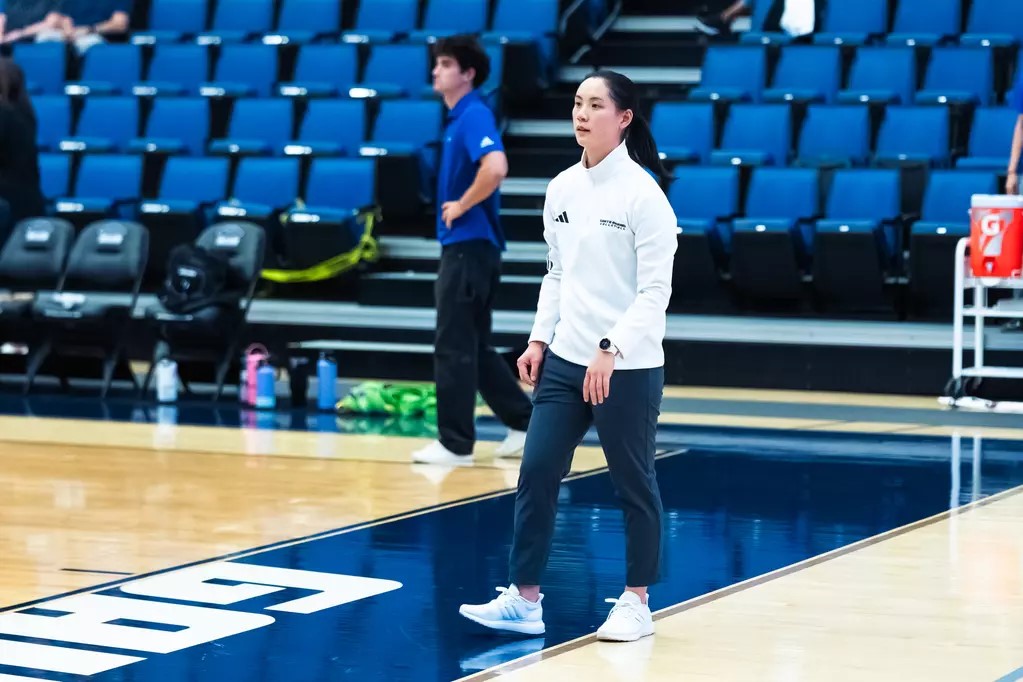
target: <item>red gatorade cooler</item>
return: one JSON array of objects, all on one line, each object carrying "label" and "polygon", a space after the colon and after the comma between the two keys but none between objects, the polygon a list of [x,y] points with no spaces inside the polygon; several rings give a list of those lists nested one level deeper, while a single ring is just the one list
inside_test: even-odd
[{"label": "red gatorade cooler", "polygon": [[997,278],[1019,277],[1023,268],[1023,197],[1007,195],[973,195],[971,202],[971,234],[970,239],[971,269],[974,276]]}]

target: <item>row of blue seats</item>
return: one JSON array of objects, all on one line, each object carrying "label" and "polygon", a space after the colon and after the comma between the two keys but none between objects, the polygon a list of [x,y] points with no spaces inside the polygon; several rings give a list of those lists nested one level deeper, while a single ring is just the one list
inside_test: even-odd
[{"label": "row of blue seats", "polygon": [[1007,169],[1012,137],[1019,112],[1007,107],[981,107],[974,111],[966,149],[959,149],[956,140],[950,139],[951,115],[945,107],[895,107],[886,109],[875,139],[870,110],[867,105],[810,105],[799,129],[793,132],[793,115],[790,107],[780,104],[737,104],[730,107],[721,131],[717,130],[713,104],[683,102],[657,102],[652,109],[651,126],[661,156],[671,162],[734,165],[786,165],[791,161],[804,165],[865,165],[872,162],[914,162],[942,167],[954,162],[957,166],[1001,170]]},{"label": "row of blue seats", "polygon": [[[1023,42],[1023,4],[1012,0],[973,0],[964,24],[963,0],[896,0],[893,20],[889,26],[890,0],[833,0],[827,4],[820,29],[813,38],[817,44],[859,45],[869,42],[883,42],[893,45],[930,45],[957,41],[960,45],[1011,46]],[[783,33],[764,33],[763,26],[772,2],[757,2],[751,30],[742,36],[741,41],[746,43],[775,44],[788,42],[792,39]]]},{"label": "row of blue seats", "polygon": [[327,217],[338,221],[376,203],[376,166],[372,159],[315,159],[310,165],[305,180],[299,160],[290,158],[244,158],[232,174],[230,161],[225,158],[176,157],[169,159],[162,173],[156,198],[143,199],[141,190],[144,168],[142,157],[130,155],[93,155],[84,157],[72,180],[72,157],[59,154],[42,154],[39,159],[43,188],[54,215],[64,216],[85,213],[128,219],[138,219],[150,215],[180,214],[203,218],[203,222],[217,218],[246,218],[261,220],[279,212]]},{"label": "row of blue seats", "polygon": [[429,0],[421,13],[420,0],[364,0],[358,4],[353,27],[343,26],[345,0],[281,0],[279,9],[273,0],[216,0],[214,8],[212,0],[153,0],[148,30],[134,34],[133,42],[144,43],[193,39],[207,44],[262,39],[275,44],[304,42],[345,32],[344,37],[352,41],[391,40],[399,36],[421,40],[452,33],[493,33],[487,39],[534,40],[555,34],[559,0],[496,0],[492,9],[488,0]]},{"label": "row of blue seats", "polygon": [[[88,51],[78,78],[69,82],[65,68],[63,44],[19,44],[13,56],[25,73],[32,94],[134,94],[138,96],[172,95],[235,96],[269,96],[275,94],[286,96],[432,96],[430,51],[422,45],[393,44],[374,46],[363,61],[356,45],[316,44],[302,47],[292,73],[280,73],[277,47],[262,45],[227,45],[221,48],[214,64],[209,47],[176,44],[157,46],[148,65],[144,63],[142,48],[136,45],[118,44],[97,45]],[[500,86],[503,69],[503,50],[501,46],[489,46],[486,50],[491,59],[491,74],[483,89],[490,92]]]},{"label": "row of blue seats", "polygon": [[766,234],[779,233],[791,234],[805,259],[812,258],[816,235],[824,233],[865,233],[874,235],[888,263],[894,263],[907,245],[902,238],[905,227],[911,224],[911,233],[931,235],[956,239],[969,234],[968,212],[973,194],[997,193],[997,176],[989,172],[949,170],[932,171],[928,179],[919,216],[909,216],[903,211],[901,173],[895,169],[839,169],[831,174],[830,186],[822,190],[822,174],[814,168],[760,168],[753,172],[745,202],[740,201],[740,173],[735,168],[683,167],[676,170],[676,177],[668,189],[668,197],[676,213],[681,232],[708,236],[719,258],[727,260],[736,233]]},{"label": "row of blue seats", "polygon": [[990,104],[997,98],[992,51],[983,48],[939,47],[931,52],[922,83],[917,88],[918,60],[916,50],[904,47],[864,47],[857,50],[847,75],[843,73],[842,51],[835,46],[788,46],[783,48],[772,77],[768,73],[768,55],[763,47],[712,46],[707,51],[703,65],[700,84],[689,92],[690,99],[733,101],[818,101],[847,103],[870,102],[909,104],[979,103]]},{"label": "row of blue seats", "polygon": [[158,98],[143,122],[139,100],[132,97],[96,97],[85,100],[76,124],[72,125],[72,108],[70,98],[58,96],[41,96],[34,99],[38,123],[37,131],[38,145],[41,149],[91,153],[121,152],[202,155],[206,153],[217,154],[355,155],[408,154],[424,150],[439,138],[442,122],[442,106],[436,101],[399,99],[382,101],[375,116],[369,117],[365,100],[339,99],[318,99],[310,101],[299,121],[292,100],[280,98],[238,100],[234,103],[225,138],[210,140],[210,106],[208,100],[196,97]]}]

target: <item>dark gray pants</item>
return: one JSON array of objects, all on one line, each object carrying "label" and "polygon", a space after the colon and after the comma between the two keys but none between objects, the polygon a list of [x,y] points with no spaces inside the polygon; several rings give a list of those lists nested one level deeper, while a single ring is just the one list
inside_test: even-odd
[{"label": "dark gray pants", "polygon": [[601,405],[593,406],[583,401],[582,390],[586,368],[566,361],[547,351],[534,397],[534,408],[528,430],[516,497],[514,535],[510,559],[510,582],[519,585],[540,585],[551,547],[561,479],[569,472],[574,451],[591,425],[595,424],[608,464],[612,481],[625,515],[626,545],[626,584],[632,588],[652,585],[659,579],[662,521],[662,509],[654,466],[656,426],[663,392],[664,368],[615,371],[611,376],[609,397]]}]

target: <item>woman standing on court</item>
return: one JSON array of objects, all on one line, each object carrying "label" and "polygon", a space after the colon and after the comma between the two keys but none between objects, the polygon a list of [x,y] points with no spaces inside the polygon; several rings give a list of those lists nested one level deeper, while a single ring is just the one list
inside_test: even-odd
[{"label": "woman standing on court", "polygon": [[528,428],[516,499],[509,587],[488,604],[461,606],[460,614],[487,628],[532,635],[544,633],[540,587],[551,546],[560,481],[569,470],[572,456],[591,424],[595,424],[625,516],[627,568],[626,588],[597,633],[603,640],[632,641],[654,633],[646,588],[659,579],[662,508],[654,469],[655,437],[664,381],[663,341],[677,239],[677,220],[664,193],[644,167],[665,176],[647,121],[641,117],[636,85],[622,74],[599,70],[578,86],[573,111],[574,134],[583,151],[581,162],[558,175],[547,188],[543,233],[549,247],[548,272],[543,281],[528,348],[517,362],[521,378],[535,387],[533,415]]}]

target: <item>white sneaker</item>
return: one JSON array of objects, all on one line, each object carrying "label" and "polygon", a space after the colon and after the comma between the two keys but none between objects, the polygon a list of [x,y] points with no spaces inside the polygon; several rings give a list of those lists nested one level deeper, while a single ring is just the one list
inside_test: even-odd
[{"label": "white sneaker", "polygon": [[605,601],[614,605],[605,622],[597,631],[597,638],[604,641],[631,642],[654,633],[654,626],[651,613],[648,605],[642,603],[638,595],[626,590],[619,599],[610,598]]},{"label": "white sneaker", "polygon": [[526,439],[526,432],[510,429],[504,441],[495,449],[495,456],[500,457],[521,457],[523,452]]},{"label": "white sneaker", "polygon": [[512,585],[507,588],[500,587],[496,588],[500,595],[486,604],[474,605],[464,604],[460,606],[459,613],[466,618],[480,625],[495,630],[530,635],[543,635],[546,629],[542,619],[542,593],[536,603],[521,597],[516,586]]},{"label": "white sneaker", "polygon": [[473,464],[473,455],[459,455],[450,451],[438,441],[433,442],[412,454],[413,461],[425,464],[440,464],[452,466],[467,466]]}]

